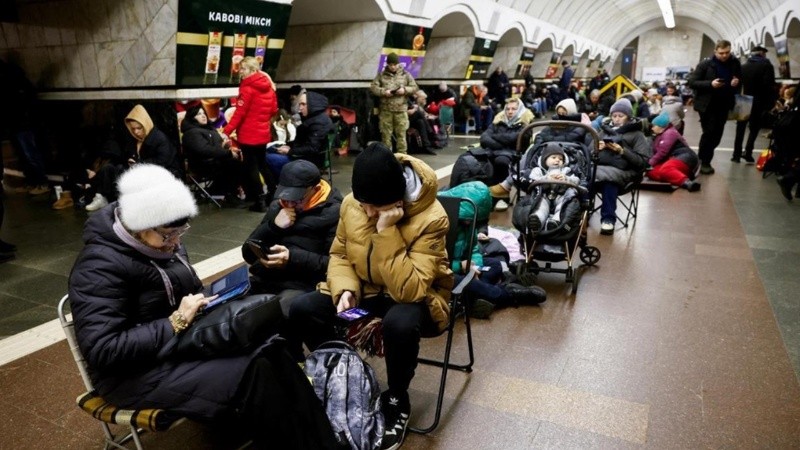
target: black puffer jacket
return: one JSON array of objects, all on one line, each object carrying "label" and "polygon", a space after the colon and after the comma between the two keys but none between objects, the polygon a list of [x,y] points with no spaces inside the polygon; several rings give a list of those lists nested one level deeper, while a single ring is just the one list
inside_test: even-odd
[{"label": "black puffer jacket", "polygon": [[328,134],[331,130],[333,126],[331,120],[326,113],[328,102],[327,98],[319,93],[307,91],[307,105],[308,115],[302,118],[302,123],[297,128],[296,138],[292,144],[288,156],[292,159],[302,159],[307,160],[321,167],[324,160],[323,152],[327,147]]},{"label": "black puffer jacket", "polygon": [[185,250],[182,246],[177,255],[166,259],[154,259],[146,256],[124,242],[113,229],[115,202],[88,218],[83,234],[84,248],[78,256],[69,278],[69,295],[79,346],[87,361],[96,390],[107,400],[125,408],[161,408],[201,420],[211,420],[228,410],[242,376],[250,360],[250,356],[243,356],[203,361],[164,361],[157,359],[157,354],[175,334],[167,317],[176,309],[183,296],[201,291],[202,284],[186,259]]},{"label": "black puffer jacket", "polygon": [[223,140],[219,133],[210,126],[202,126],[192,117],[187,114],[181,124],[181,130],[183,135],[182,142],[183,151],[188,160],[190,167],[212,164],[215,160],[232,158],[229,150],[223,147]]},{"label": "black puffer jacket", "polygon": [[[688,84],[694,91],[694,109],[699,112],[705,112],[710,108],[729,110],[733,108],[735,101],[734,95],[738,89],[731,86],[732,77],[742,78],[741,64],[737,58],[731,57],[723,63],[713,56],[700,62],[688,78]],[[723,78],[726,84],[719,88],[712,88],[712,81],[718,78]]]},{"label": "black puffer jacket", "polygon": [[648,161],[652,154],[652,147],[642,131],[642,122],[637,119],[633,120],[615,130],[609,126],[607,121],[601,127],[600,137],[614,137],[625,150],[620,154],[605,150],[600,151],[596,171],[596,182],[607,181],[622,185],[641,174],[648,165]]},{"label": "black puffer jacket", "polygon": [[250,270],[251,274],[279,291],[286,289],[313,290],[317,283],[325,280],[331,245],[334,239],[339,217],[340,206],[343,198],[340,192],[334,187],[325,200],[308,210],[297,213],[295,223],[285,230],[275,225],[274,221],[281,208],[279,200],[273,201],[259,226],[251,234],[249,238],[261,241],[263,247],[267,248],[276,244],[285,246],[289,249],[290,257],[286,267],[282,269],[267,269],[260,264],[247,243],[242,246],[242,256],[251,265]]}]

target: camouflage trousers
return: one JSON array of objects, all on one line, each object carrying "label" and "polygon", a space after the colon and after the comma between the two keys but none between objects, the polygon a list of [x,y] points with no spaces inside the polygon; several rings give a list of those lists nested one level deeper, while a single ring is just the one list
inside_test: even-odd
[{"label": "camouflage trousers", "polygon": [[407,148],[406,133],[409,127],[409,121],[407,111],[401,111],[397,112],[381,110],[379,116],[379,127],[382,138],[382,142],[390,149],[392,148],[392,135],[394,135],[396,142],[396,150],[400,153],[407,153]]}]

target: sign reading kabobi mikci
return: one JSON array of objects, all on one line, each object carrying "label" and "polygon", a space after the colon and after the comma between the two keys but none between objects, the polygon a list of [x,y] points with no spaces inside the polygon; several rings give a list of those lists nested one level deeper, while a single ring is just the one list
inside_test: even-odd
[{"label": "sign reading kabobi mikci", "polygon": [[290,5],[260,0],[179,0],[178,11],[178,32],[176,38],[176,86],[196,86],[203,85],[230,86],[239,84],[240,63],[247,56],[254,56],[261,65],[262,69],[274,77],[286,35],[291,9]]}]

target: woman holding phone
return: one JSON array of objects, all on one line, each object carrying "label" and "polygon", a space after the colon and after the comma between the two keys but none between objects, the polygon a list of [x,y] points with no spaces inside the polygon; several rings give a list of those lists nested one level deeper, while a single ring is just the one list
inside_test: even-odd
[{"label": "woman holding phone", "polygon": [[199,213],[189,188],[162,167],[149,164],[137,164],[121,176],[118,185],[120,198],[88,218],[83,235],[85,246],[78,256],[69,278],[69,296],[78,344],[88,366],[89,374],[98,395],[121,408],[143,409],[148,408],[164,409],[168,420],[186,417],[203,422],[243,422],[257,448],[266,448],[268,442],[282,448],[297,448],[286,435],[273,411],[283,409],[258,394],[245,396],[245,392],[267,394],[269,390],[259,385],[255,373],[263,356],[261,347],[253,352],[209,359],[158,358],[159,352],[195,322],[199,313],[213,298],[202,295],[202,284],[188,260],[182,237],[190,228],[189,221]]}]

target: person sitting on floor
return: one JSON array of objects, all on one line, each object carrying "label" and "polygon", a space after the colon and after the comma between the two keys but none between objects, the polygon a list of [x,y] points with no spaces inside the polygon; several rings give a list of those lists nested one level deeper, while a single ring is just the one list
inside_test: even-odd
[{"label": "person sitting on floor", "polygon": [[654,135],[653,144],[653,153],[649,160],[650,169],[646,174],[649,179],[668,183],[686,189],[691,192],[695,192],[701,190],[701,182],[694,180],[700,164],[698,156],[689,146],[685,139],[670,122],[668,112],[664,111],[652,121],[651,128]]},{"label": "person sitting on floor", "polygon": [[420,89],[413,94],[413,98],[409,100],[408,112],[409,120],[409,130],[413,129],[419,135],[420,141],[419,145],[413,145],[413,142],[409,142],[409,149],[414,148],[419,153],[435,155],[434,146],[430,138],[436,135],[430,121],[436,117],[427,113],[425,109],[427,101],[427,95],[424,91]]},{"label": "person sitting on floor", "polygon": [[188,109],[181,125],[183,151],[187,158],[190,170],[200,177],[213,180],[210,190],[211,194],[223,195],[228,203],[239,204],[238,189],[245,176],[242,163],[242,154],[240,150],[232,147],[230,139],[224,139],[221,135],[209,122],[208,117],[201,104]]}]

